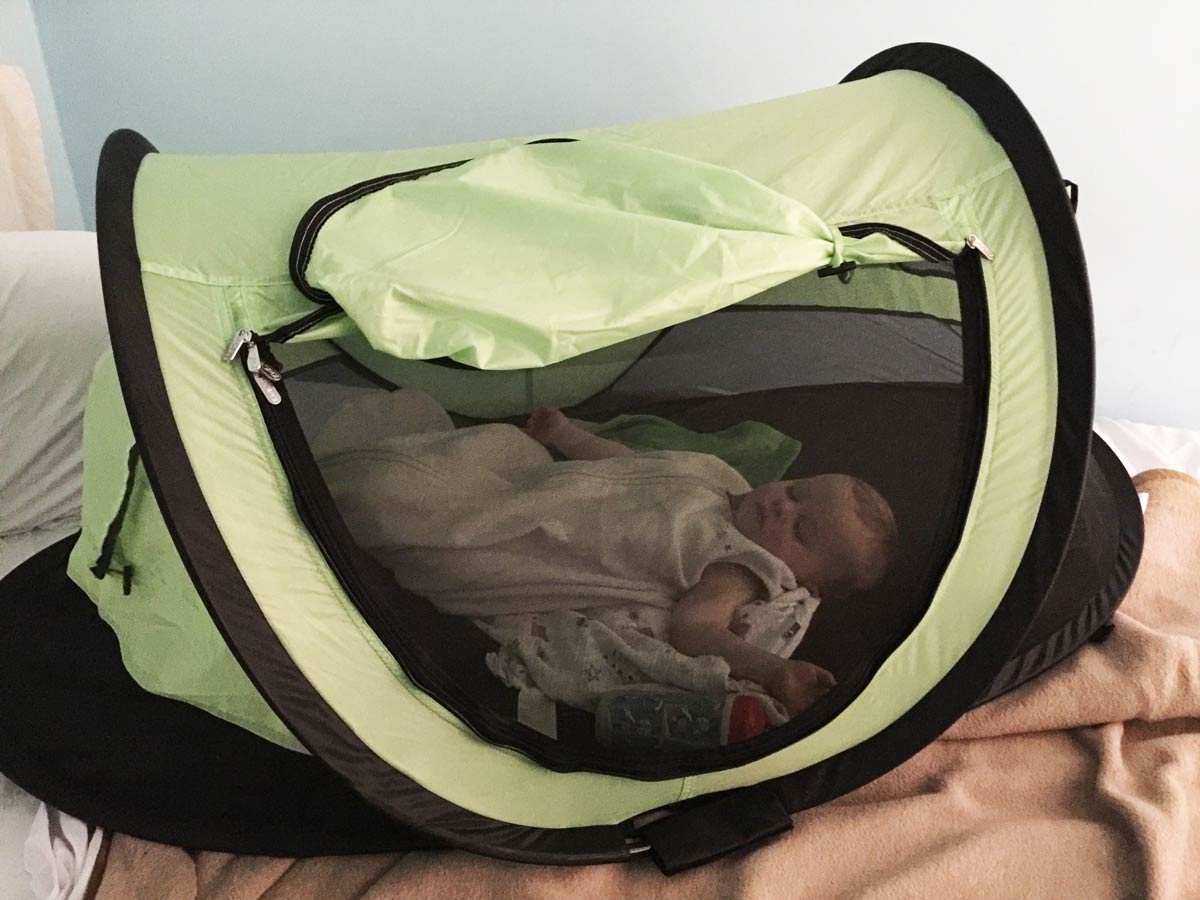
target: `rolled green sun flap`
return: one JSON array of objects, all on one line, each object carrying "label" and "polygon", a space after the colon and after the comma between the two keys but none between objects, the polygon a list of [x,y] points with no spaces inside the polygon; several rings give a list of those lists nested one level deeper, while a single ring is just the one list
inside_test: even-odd
[{"label": "rolled green sun flap", "polygon": [[303,222],[300,229],[319,227],[301,274],[308,287],[326,291],[354,320],[374,349],[405,359],[449,358],[480,369],[537,368],[661,329],[733,304],[807,272],[848,262],[864,265],[917,260],[916,254],[878,232],[861,239],[847,238],[804,205],[732,169],[645,147],[589,139],[516,146],[449,168],[355,196],[327,219]]}]

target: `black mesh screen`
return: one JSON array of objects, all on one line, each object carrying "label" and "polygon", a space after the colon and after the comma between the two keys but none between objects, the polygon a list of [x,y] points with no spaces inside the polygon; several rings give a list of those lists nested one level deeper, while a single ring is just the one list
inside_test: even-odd
[{"label": "black mesh screen", "polygon": [[[799,441],[801,449],[779,478],[783,480],[840,472],[866,480],[892,505],[900,537],[898,559],[881,585],[837,602],[823,601],[795,655],[831,670],[839,685],[810,709],[762,737],[743,742],[742,755],[759,756],[779,745],[784,730],[794,739],[820,726],[848,704],[925,610],[957,540],[965,486],[972,484],[971,442],[980,418],[979,389],[985,382],[978,329],[965,340],[954,261],[858,269],[847,283],[811,273],[737,305],[666,330],[617,379],[561,408],[570,418],[598,424],[629,413],[653,415],[695,434],[711,434],[748,422],[761,423]],[[420,663],[397,654],[404,666],[432,665],[442,669],[437,679],[413,678],[428,688],[438,680],[456,685],[453,708],[494,741],[519,747],[552,768],[588,768],[655,777],[734,764],[733,746],[660,753],[657,760],[597,745],[592,714],[559,702],[554,741],[517,722],[517,694],[492,677],[482,659],[495,643],[465,619],[446,615],[398,590],[396,615],[409,639],[423,643]],[[287,375],[288,392],[306,436],[312,441],[342,403],[365,392],[389,389],[381,380],[343,353]],[[496,421],[522,425],[525,414],[487,419],[454,413],[454,390],[442,399],[458,428]],[[570,377],[570,367],[586,358],[541,370],[538,378]],[[491,374],[471,371],[470,391],[484,391]],[[890,305],[889,312],[856,308],[866,304]],[[492,734],[488,729],[500,720],[508,724]],[[493,373],[511,383],[512,373]],[[540,400],[531,390],[530,408]]]}]

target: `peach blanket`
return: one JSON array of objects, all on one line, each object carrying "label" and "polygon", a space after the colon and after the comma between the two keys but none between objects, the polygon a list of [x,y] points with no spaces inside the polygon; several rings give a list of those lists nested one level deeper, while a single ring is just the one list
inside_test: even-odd
[{"label": "peach blanket", "polygon": [[1149,493],[1145,548],[1140,570],[1106,643],[1089,645],[1042,678],[961,718],[942,738],[891,773],[843,798],[795,817],[794,831],[751,854],[666,879],[649,862],[572,869],[524,866],[453,852],[291,860],[192,852],[115,835],[95,893],[98,900],[394,900],[398,898],[588,898],[592,897],[719,898],[1053,898],[1189,900],[1200,897],[1200,483],[1179,473],[1156,470],[1137,477],[1138,490]]}]

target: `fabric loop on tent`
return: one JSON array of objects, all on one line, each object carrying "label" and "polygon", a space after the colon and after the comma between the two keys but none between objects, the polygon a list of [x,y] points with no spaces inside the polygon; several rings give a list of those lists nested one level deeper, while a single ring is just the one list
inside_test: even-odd
[{"label": "fabric loop on tent", "polygon": [[1079,192],[1079,188],[1076,183],[1068,179],[1063,179],[1063,183],[1068,195],[1071,206],[1073,212],[1077,212],[1078,208]]},{"label": "fabric loop on tent", "polygon": [[830,226],[831,246],[830,258],[827,266],[834,269],[840,268],[846,260],[844,256],[845,245],[844,243],[845,239],[840,230],[834,226]]},{"label": "fabric loop on tent", "polygon": [[136,478],[139,460],[138,446],[134,444],[129,451],[127,459],[127,474],[121,500],[117,510],[106,531],[98,558],[91,567],[91,571],[96,578],[101,579],[114,572],[122,575],[123,594],[127,595],[131,594],[133,568],[128,564],[119,569],[111,569],[117,541],[128,510]]}]

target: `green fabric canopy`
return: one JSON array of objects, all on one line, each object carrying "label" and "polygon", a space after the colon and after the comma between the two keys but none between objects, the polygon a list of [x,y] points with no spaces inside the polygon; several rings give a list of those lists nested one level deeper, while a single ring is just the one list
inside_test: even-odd
[{"label": "green fabric canopy", "polygon": [[310,286],[327,291],[355,322],[374,348],[404,359],[450,358],[479,369],[538,368],[704,315],[813,270],[846,262],[873,264],[910,261],[920,257],[881,233],[858,239],[846,237],[803,204],[732,169],[649,148],[596,139],[526,145],[487,154],[462,165],[377,189],[342,207],[321,224],[304,275]]}]

